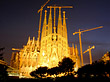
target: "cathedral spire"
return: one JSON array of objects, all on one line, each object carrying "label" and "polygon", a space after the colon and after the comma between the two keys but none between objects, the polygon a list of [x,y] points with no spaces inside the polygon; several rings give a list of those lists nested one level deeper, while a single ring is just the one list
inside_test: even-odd
[{"label": "cathedral spire", "polygon": [[59,12],[58,25],[58,34],[61,34],[62,36],[62,24],[61,11],[61,7],[59,7]]},{"label": "cathedral spire", "polygon": [[35,37],[33,37],[32,43],[34,46],[35,42]]},{"label": "cathedral spire", "polygon": [[66,20],[65,15],[65,11],[63,11],[63,35],[67,40],[67,33]]},{"label": "cathedral spire", "polygon": [[50,10],[48,22],[48,33],[51,34],[52,32],[52,9],[50,7]]},{"label": "cathedral spire", "polygon": [[30,37],[29,35],[27,45],[30,45]]},{"label": "cathedral spire", "polygon": [[46,16],[47,18],[47,10],[45,10],[45,15],[43,24],[42,33],[42,37],[46,36],[46,31],[47,21]]},{"label": "cathedral spire", "polygon": [[75,55],[75,51],[74,44],[73,42],[72,44],[73,52],[72,50],[73,54],[74,55]]},{"label": "cathedral spire", "polygon": [[78,58],[78,49],[76,43],[75,45],[75,53]]}]

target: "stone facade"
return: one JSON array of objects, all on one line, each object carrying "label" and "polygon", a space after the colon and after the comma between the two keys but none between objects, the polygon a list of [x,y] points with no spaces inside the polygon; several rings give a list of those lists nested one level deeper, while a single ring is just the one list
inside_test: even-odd
[{"label": "stone facade", "polygon": [[[53,21],[52,21],[53,16],[52,13],[52,8],[50,8],[48,22],[47,19],[47,12],[45,9],[45,14],[42,29],[42,31],[40,44],[38,44],[38,43],[37,39],[36,41],[34,36],[32,40],[31,41],[30,36],[27,43],[27,44],[23,46],[23,48],[19,50],[20,51],[12,55],[11,62],[11,66],[13,67],[17,67],[19,69],[20,75],[21,76],[25,76],[30,77],[30,72],[36,69],[41,66],[48,66],[46,67],[50,68],[58,66],[58,62],[62,60],[65,57],[70,57],[75,63],[75,72],[80,66],[80,59],[78,55],[78,50],[76,44],[74,49],[74,45],[71,47],[68,46],[68,44],[67,30],[66,23],[65,12],[64,10],[62,14],[61,12],[61,8],[57,8],[59,9],[58,18],[57,27],[55,21]],[[62,17],[61,15],[63,15],[63,18]],[[54,22],[54,26],[53,23],[53,22]],[[55,20],[55,16],[54,19]],[[63,21],[61,20],[63,19]],[[39,46],[37,45],[41,45]]]}]

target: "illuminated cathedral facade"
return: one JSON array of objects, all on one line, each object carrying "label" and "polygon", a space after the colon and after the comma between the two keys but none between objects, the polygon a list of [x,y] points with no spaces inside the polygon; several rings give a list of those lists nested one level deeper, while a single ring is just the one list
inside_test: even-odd
[{"label": "illuminated cathedral facade", "polygon": [[[47,16],[47,10],[45,10],[45,13],[43,23],[41,37],[41,39],[39,43],[37,39],[36,41],[34,36],[31,40],[29,36],[26,46],[25,44],[22,49],[17,49],[20,51],[18,52],[13,52],[12,55],[10,65],[13,67],[17,68],[19,70],[20,76],[29,77],[30,77],[30,73],[39,67],[48,66],[46,67],[50,68],[58,66],[58,62],[62,60],[65,57],[70,57],[75,63],[74,67],[76,72],[79,67],[80,67],[80,59],[78,53],[77,45],[72,45],[72,47],[69,47],[68,42],[67,31],[66,22],[65,11],[61,12],[61,8],[59,6],[58,11],[59,9],[58,15],[58,19],[56,23],[55,16],[55,14],[53,17],[52,13],[52,9],[50,6],[49,11],[49,16]],[[53,20],[54,17],[54,22]]]}]

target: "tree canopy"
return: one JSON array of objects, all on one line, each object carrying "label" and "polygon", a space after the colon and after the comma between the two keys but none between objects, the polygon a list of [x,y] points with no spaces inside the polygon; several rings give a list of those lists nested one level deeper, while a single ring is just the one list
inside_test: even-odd
[{"label": "tree canopy", "polygon": [[107,75],[110,75],[110,62],[109,60],[106,64],[104,61],[99,61],[97,62],[97,61],[92,64],[89,64],[84,66],[81,68],[79,68],[77,73],[79,78],[95,78],[93,77],[97,78],[102,77],[100,78],[104,77],[102,78],[109,77],[110,77],[110,76]]},{"label": "tree canopy", "polygon": [[74,69],[74,65],[75,63],[71,60],[73,59],[68,58],[64,57],[66,58],[62,58],[64,59],[60,62],[59,63],[57,67],[50,68],[50,69],[47,67],[40,67],[34,71],[30,73],[30,75],[37,78],[41,78],[45,77],[49,75],[52,76],[50,75],[55,75],[56,78],[58,74],[64,73],[65,75],[69,75],[69,73],[71,73]]},{"label": "tree canopy", "polygon": [[[0,82],[3,82],[7,80],[8,76],[8,74],[6,70],[7,70],[7,66],[2,64],[0,64]],[[0,60],[4,61],[3,54],[3,50],[6,48],[0,48]]]}]

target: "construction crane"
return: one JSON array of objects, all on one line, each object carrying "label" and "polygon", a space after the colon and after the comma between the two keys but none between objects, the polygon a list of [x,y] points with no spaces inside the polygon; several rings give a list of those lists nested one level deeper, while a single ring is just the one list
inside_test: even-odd
[{"label": "construction crane", "polygon": [[38,14],[40,11],[40,13],[39,25],[38,36],[37,41],[38,39],[38,43],[39,45],[40,35],[41,23],[42,19],[41,21],[42,17],[42,13],[43,9],[45,6],[50,0],[49,0],[42,6],[41,7],[38,11]]},{"label": "construction crane", "polygon": [[20,51],[21,49],[12,48],[12,50]]},{"label": "construction crane", "polygon": [[90,64],[92,64],[92,57],[91,50],[95,48],[95,46],[90,47],[89,45],[89,49],[88,49],[82,53],[84,54],[89,51],[89,54]]},{"label": "construction crane", "polygon": [[84,31],[85,32],[95,30],[101,28],[103,28],[103,26],[99,26],[99,27],[94,28],[81,31],[79,28],[79,32],[76,32],[72,34],[74,35],[79,33],[79,37],[80,49],[81,61],[82,65],[81,63],[82,67],[84,65],[83,62],[83,57],[82,48],[81,35]]}]

